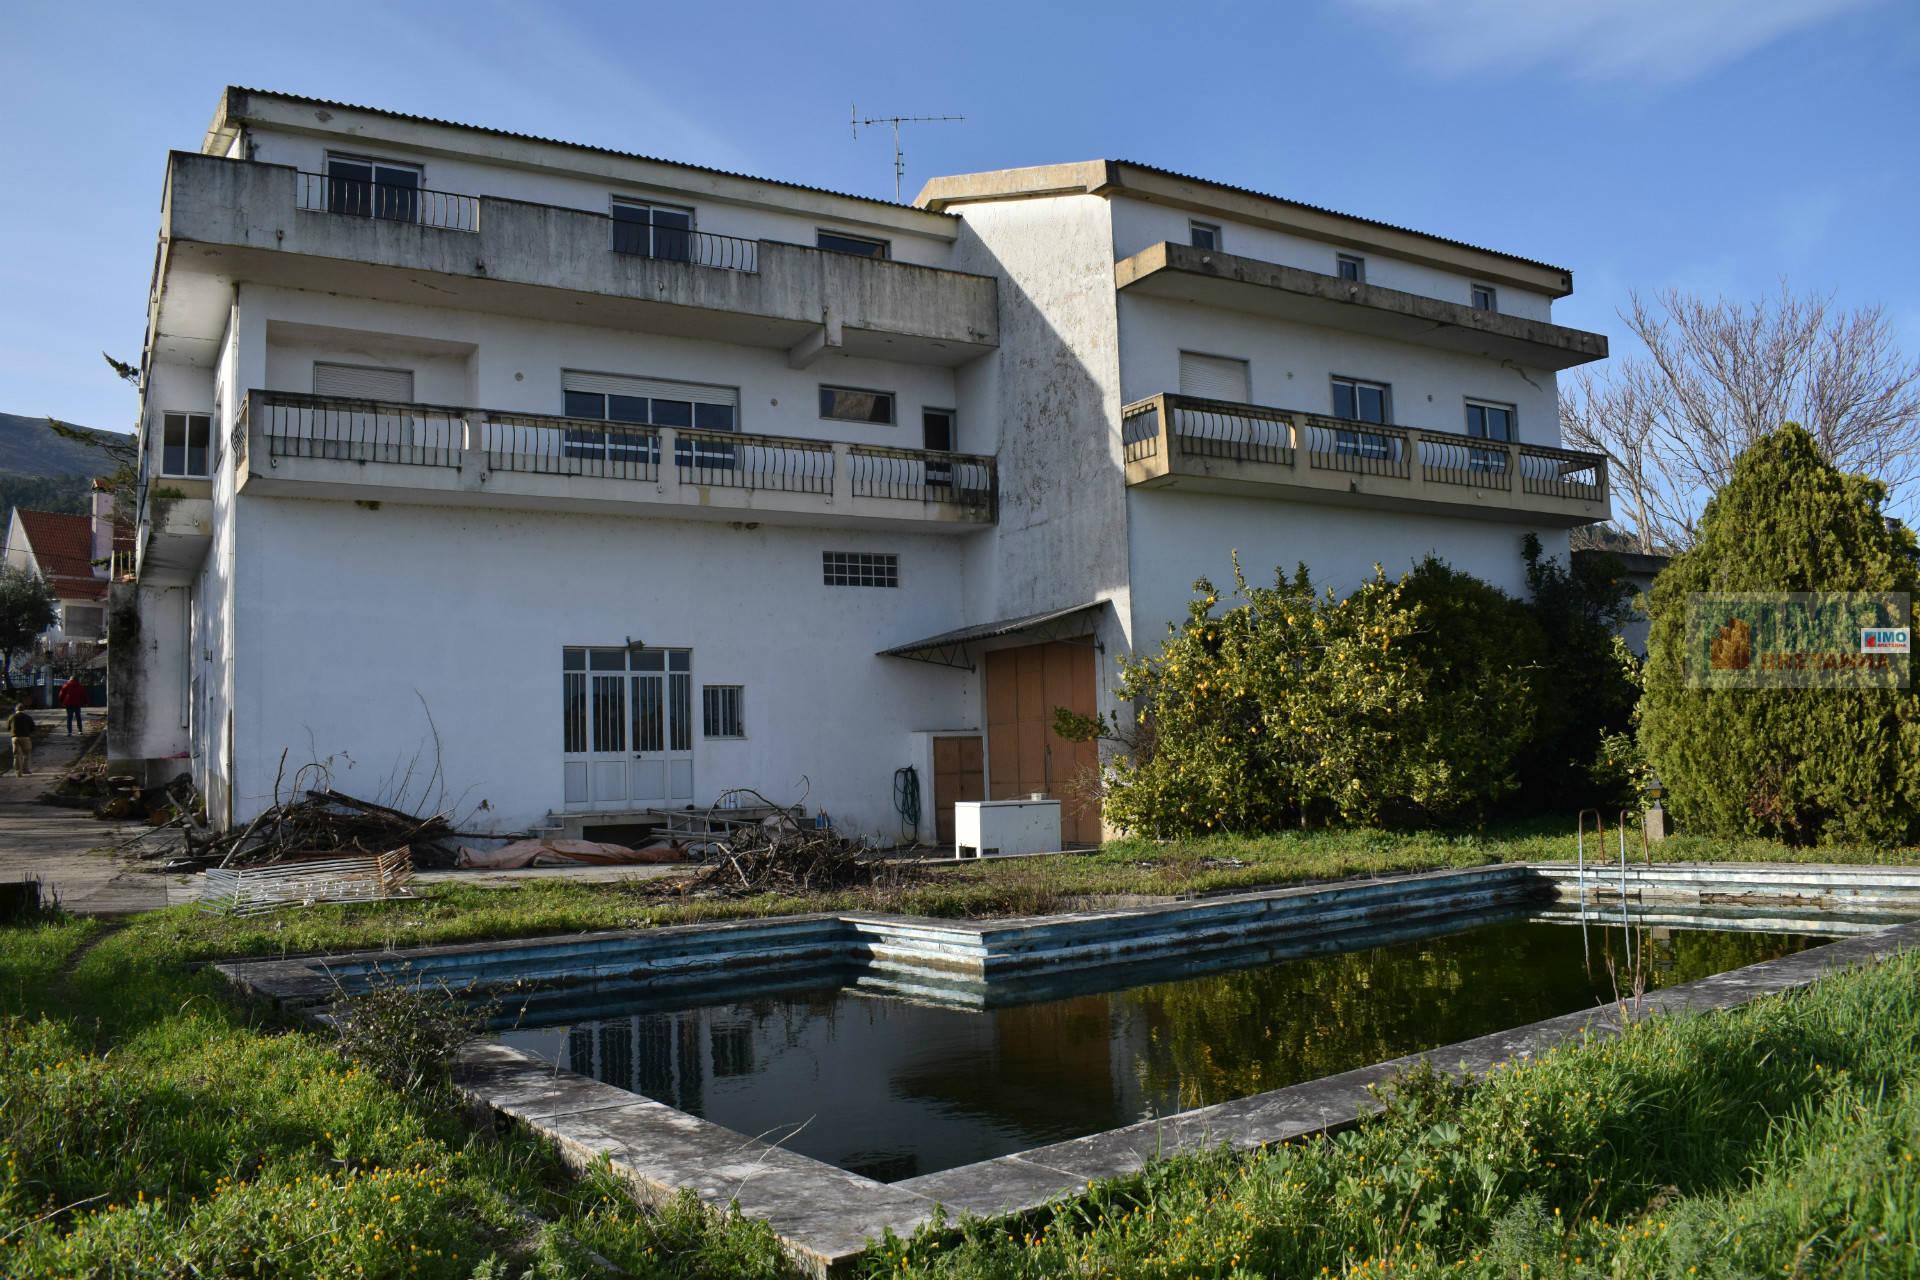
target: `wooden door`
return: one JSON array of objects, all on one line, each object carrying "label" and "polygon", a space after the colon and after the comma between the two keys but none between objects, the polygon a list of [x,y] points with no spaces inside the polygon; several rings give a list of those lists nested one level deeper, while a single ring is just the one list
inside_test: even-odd
[{"label": "wooden door", "polygon": [[1101,839],[1097,806],[1081,792],[1080,781],[1099,767],[1096,744],[1068,742],[1053,732],[1054,709],[1062,707],[1081,715],[1094,716],[1097,704],[1093,647],[1089,644],[1059,642],[992,651],[986,655],[987,746],[990,799],[1013,799],[1039,793],[1062,801],[1062,838],[1068,845],[1091,845]]},{"label": "wooden door", "polygon": [[936,737],[933,741],[933,799],[936,821],[936,843],[950,847],[954,842],[954,808],[956,801],[977,801],[985,799],[983,742],[979,736]]}]

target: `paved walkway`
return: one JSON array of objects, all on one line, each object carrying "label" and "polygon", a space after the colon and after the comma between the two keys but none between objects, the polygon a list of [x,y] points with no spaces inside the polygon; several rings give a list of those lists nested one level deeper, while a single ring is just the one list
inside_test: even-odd
[{"label": "paved walkway", "polygon": [[[38,736],[32,775],[21,779],[10,772],[0,776],[0,881],[17,881],[31,874],[53,889],[66,909],[81,914],[125,914],[165,906],[171,877],[160,874],[131,853],[116,853],[113,848],[147,829],[142,826],[98,821],[88,811],[45,805],[37,798],[55,785],[83,748],[97,737],[99,720],[90,716],[90,733],[72,738],[60,732]],[[35,712],[42,723],[57,723],[55,712]]]}]

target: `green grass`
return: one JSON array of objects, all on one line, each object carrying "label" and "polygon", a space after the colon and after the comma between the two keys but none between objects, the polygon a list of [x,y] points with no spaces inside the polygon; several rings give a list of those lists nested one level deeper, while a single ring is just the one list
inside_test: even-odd
[{"label": "green grass", "polygon": [[[1221,835],[1175,841],[1121,840],[1093,853],[954,864],[932,862],[921,876],[903,885],[802,896],[769,895],[737,900],[691,900],[659,896],[642,882],[581,884],[545,878],[502,890],[443,883],[425,887],[418,901],[309,908],[266,917],[228,918],[181,906],[157,914],[142,925],[160,954],[179,959],[274,955],[476,941],[606,929],[640,928],[809,912],[865,911],[953,918],[999,917],[1047,913],[1120,900],[1145,900],[1373,875],[1531,860],[1573,860],[1575,840],[1563,824],[1531,823],[1472,834],[1331,830],[1248,837]],[[1765,840],[1676,837],[1660,847],[1659,860],[1920,863],[1920,851],[1831,846],[1805,850]]]},{"label": "green grass", "polygon": [[[769,1231],[755,1224],[717,1219],[687,1201],[655,1215],[632,1207],[605,1177],[574,1179],[543,1144],[526,1136],[472,1133],[447,1101],[395,1091],[341,1058],[318,1033],[285,1027],[235,1002],[218,977],[155,958],[152,933],[140,922],[104,936],[97,925],[63,923],[0,932],[0,1274],[28,1276],[341,1275],[359,1276],[580,1275],[592,1273],[590,1247],[637,1276],[763,1277],[789,1274]],[[97,942],[69,968],[78,947]]]},{"label": "green grass", "polygon": [[874,1251],[869,1274],[932,1278],[1107,1276],[1187,1277],[1468,1275],[1473,1276],[1920,1276],[1920,954],[1910,952],[1880,968],[1828,979],[1806,994],[1769,999],[1730,1013],[1653,1020],[1616,1039],[1561,1049],[1467,1086],[1431,1074],[1405,1079],[1386,1113],[1333,1140],[1287,1145],[1239,1159],[1217,1151],[1175,1158],[1034,1220],[921,1235]]}]

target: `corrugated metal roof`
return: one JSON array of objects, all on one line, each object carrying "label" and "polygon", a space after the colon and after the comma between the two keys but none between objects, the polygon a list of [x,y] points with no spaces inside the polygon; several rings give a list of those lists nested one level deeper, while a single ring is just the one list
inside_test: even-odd
[{"label": "corrugated metal roof", "polygon": [[392,119],[458,129],[669,166],[719,176],[733,178],[935,216],[953,217],[909,204],[778,179],[758,176],[628,151],[487,126],[296,94],[229,85],[228,94],[250,94],[331,109],[361,112]]},{"label": "corrugated metal roof", "polygon": [[1571,275],[1567,268],[1504,251],[1493,249],[1414,228],[1349,213],[1216,180],[1201,177],[1137,161],[1121,159],[1113,162],[1180,181],[1185,181],[1281,204],[1382,229],[1415,236],[1467,250],[1499,257],[1540,269]]},{"label": "corrugated metal roof", "polygon": [[937,650],[954,648],[970,642],[1005,636],[1066,618],[1076,614],[1102,607],[1103,601],[1096,601],[1053,610],[959,628],[907,644],[880,651],[879,656],[909,657]]}]

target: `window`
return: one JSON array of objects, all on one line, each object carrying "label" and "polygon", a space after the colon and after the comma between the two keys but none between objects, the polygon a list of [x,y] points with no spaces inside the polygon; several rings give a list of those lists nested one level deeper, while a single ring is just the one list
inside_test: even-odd
[{"label": "window", "polygon": [[1221,245],[1221,228],[1216,224],[1195,220],[1189,222],[1191,246],[1208,251],[1218,251]]},{"label": "window", "polygon": [[617,252],[652,258],[684,262],[692,259],[693,209],[660,205],[616,198],[612,203],[613,233],[613,250]]},{"label": "window", "polygon": [[818,230],[816,243],[818,248],[833,252],[880,259],[890,258],[890,241],[824,230]]},{"label": "window", "polygon": [[1506,442],[1514,440],[1515,407],[1511,405],[1469,400],[1466,405],[1467,434],[1475,437]]},{"label": "window", "polygon": [[422,170],[417,165],[352,156],[329,156],[327,162],[327,208],[329,212],[409,222],[418,221]]},{"label": "window", "polygon": [[895,422],[895,396],[890,392],[827,386],[822,385],[819,390],[819,412],[821,418],[890,425]]},{"label": "window", "polygon": [[898,588],[898,556],[891,553],[845,552],[827,551],[823,553],[824,585]]},{"label": "window", "polygon": [[[923,449],[935,452],[951,452],[954,447],[954,414],[952,410],[936,409],[923,409]],[[925,463],[925,483],[931,488],[950,489],[953,483],[953,471],[951,462],[930,460]]]},{"label": "window", "polygon": [[[674,381],[566,371],[562,376],[565,416],[601,420],[611,423],[691,429],[702,432],[733,432],[738,430],[737,392],[734,388]],[[658,440],[626,432],[567,430],[564,449],[569,458],[658,462]],[[676,461],[681,466],[730,470],[735,464],[735,446],[702,437],[677,442]]]},{"label": "window", "polygon": [[[1385,384],[1335,376],[1332,380],[1333,416],[1340,419],[1385,425],[1390,420],[1390,388]],[[1395,441],[1385,434],[1356,431],[1338,431],[1335,435],[1335,452],[1340,455],[1369,459],[1388,459],[1394,455]]]},{"label": "window", "polygon": [[1385,384],[1335,376],[1332,380],[1333,417],[1371,423],[1386,424],[1390,417],[1390,388]]},{"label": "window", "polygon": [[1497,290],[1490,285],[1476,283],[1471,286],[1471,306],[1475,309],[1490,311],[1497,311]]},{"label": "window", "polygon": [[1339,279],[1356,282],[1364,282],[1366,278],[1364,257],[1342,254],[1337,256],[1337,275]]},{"label": "window", "polygon": [[1250,397],[1248,361],[1183,351],[1179,356],[1179,392],[1184,395],[1239,404],[1249,403]]},{"label": "window", "polygon": [[398,403],[411,403],[414,399],[414,375],[410,369],[350,365],[315,361],[312,386],[316,395]]},{"label": "window", "polygon": [[162,427],[161,473],[165,476],[182,477],[204,477],[210,475],[209,454],[211,435],[211,418],[208,414],[164,413]]},{"label": "window", "polygon": [[706,738],[744,738],[743,701],[743,687],[738,685],[705,685],[702,691],[703,721],[703,733]]}]

